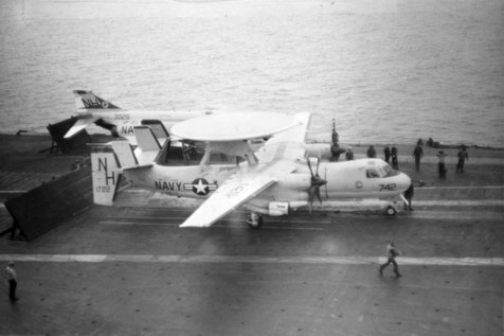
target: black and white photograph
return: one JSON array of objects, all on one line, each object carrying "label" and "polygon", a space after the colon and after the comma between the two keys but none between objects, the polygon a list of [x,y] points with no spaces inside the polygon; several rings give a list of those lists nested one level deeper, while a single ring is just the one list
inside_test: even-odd
[{"label": "black and white photograph", "polygon": [[504,0],[0,0],[0,268],[1,272],[0,335],[159,335],[216,336],[297,335],[388,336],[504,335]]}]

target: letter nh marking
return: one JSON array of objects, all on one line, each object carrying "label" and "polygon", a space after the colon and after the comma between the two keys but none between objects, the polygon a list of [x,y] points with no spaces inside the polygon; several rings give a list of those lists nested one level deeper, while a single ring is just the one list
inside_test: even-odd
[{"label": "letter nh marking", "polygon": [[110,179],[111,181],[111,185],[115,185],[115,172],[112,171],[110,175],[108,169],[108,162],[107,158],[98,158],[98,169],[99,173],[103,168],[105,178],[105,182],[108,187],[109,184]]}]

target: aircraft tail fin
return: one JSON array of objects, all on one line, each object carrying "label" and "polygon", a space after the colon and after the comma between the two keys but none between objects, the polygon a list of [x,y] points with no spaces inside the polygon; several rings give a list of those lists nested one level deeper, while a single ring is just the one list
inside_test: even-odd
[{"label": "aircraft tail fin", "polygon": [[119,107],[104,99],[99,97],[89,90],[74,90],[75,99],[76,105],[78,109],[120,109]]},{"label": "aircraft tail fin", "polygon": [[141,121],[142,125],[144,125],[149,126],[149,127],[152,131],[153,132],[155,137],[158,141],[161,147],[163,146],[166,141],[170,138],[169,134],[164,125],[160,120],[147,120],[147,119]]},{"label": "aircraft tail fin", "polygon": [[157,157],[161,150],[162,146],[159,140],[156,136],[153,130],[148,126],[136,126],[134,128],[135,136],[137,140],[138,147],[135,151],[136,157],[139,158],[141,164],[150,164],[155,161],[157,161]]},{"label": "aircraft tail fin", "polygon": [[119,163],[112,147],[106,144],[91,144],[91,156],[92,178],[93,198],[94,204],[105,205],[109,206],[113,205],[121,173],[121,169]]},{"label": "aircraft tail fin", "polygon": [[138,161],[130,145],[127,140],[117,140],[110,143],[119,165],[121,169],[125,169],[132,168],[138,166]]},{"label": "aircraft tail fin", "polygon": [[138,146],[143,152],[150,151],[158,151],[162,148],[159,142],[151,128],[147,126],[137,126],[133,128],[137,139]]}]

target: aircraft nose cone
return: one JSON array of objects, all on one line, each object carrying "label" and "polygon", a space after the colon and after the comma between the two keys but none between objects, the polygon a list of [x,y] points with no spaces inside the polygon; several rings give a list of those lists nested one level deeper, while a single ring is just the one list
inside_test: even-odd
[{"label": "aircraft nose cone", "polygon": [[400,177],[399,185],[402,191],[404,191],[408,189],[412,183],[412,182],[411,178],[407,175],[401,172]]}]

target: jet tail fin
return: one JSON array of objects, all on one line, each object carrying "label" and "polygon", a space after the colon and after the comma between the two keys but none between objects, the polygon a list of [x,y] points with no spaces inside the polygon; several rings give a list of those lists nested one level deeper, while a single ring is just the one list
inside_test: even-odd
[{"label": "jet tail fin", "polygon": [[93,194],[93,200],[95,204],[111,206],[113,204],[119,182],[119,178],[121,173],[121,168],[112,147],[106,144],[91,144],[91,151],[92,182]]},{"label": "jet tail fin", "polygon": [[[100,119],[94,116],[89,110],[104,109],[120,109],[119,107],[106,100],[95,95],[92,91],[86,90],[74,90],[75,100],[76,106],[78,110],[85,110],[87,111],[78,114],[78,119],[74,125],[68,130],[64,136],[64,138],[70,138],[85,128],[92,123],[96,123]],[[108,128],[106,124],[104,123],[103,127]]]},{"label": "jet tail fin", "polygon": [[76,105],[78,109],[120,109],[119,107],[104,99],[99,97],[89,90],[74,90],[75,99]]}]

